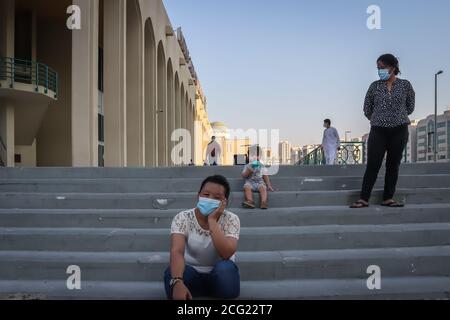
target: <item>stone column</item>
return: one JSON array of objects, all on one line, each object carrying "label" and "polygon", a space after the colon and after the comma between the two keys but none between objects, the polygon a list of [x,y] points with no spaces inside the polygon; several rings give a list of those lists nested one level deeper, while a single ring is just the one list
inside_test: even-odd
[{"label": "stone column", "polygon": [[[14,108],[10,101],[9,102],[7,99],[0,101],[0,137],[2,141],[0,143],[0,154],[5,165],[9,167],[15,167],[15,162],[14,156],[15,152],[15,141],[14,136],[15,132],[14,125]],[[15,54],[14,52],[15,30],[15,0],[11,0],[7,1],[0,1],[0,56],[14,58]]]},{"label": "stone column", "polygon": [[104,2],[104,96],[105,130],[105,167],[122,167],[127,166],[126,117],[126,49],[125,45],[126,39],[126,0],[108,0]]},{"label": "stone column", "polygon": [[81,30],[72,30],[72,142],[72,165],[75,167],[80,167],[98,166],[98,42],[99,0],[74,0],[72,4],[80,6],[81,12]]},{"label": "stone column", "polygon": [[15,167],[15,157],[14,159],[15,151],[15,138],[14,134],[15,130],[14,123],[14,109],[13,105],[6,101],[0,101],[0,139],[1,137],[0,146],[0,156],[2,160],[7,167]]}]

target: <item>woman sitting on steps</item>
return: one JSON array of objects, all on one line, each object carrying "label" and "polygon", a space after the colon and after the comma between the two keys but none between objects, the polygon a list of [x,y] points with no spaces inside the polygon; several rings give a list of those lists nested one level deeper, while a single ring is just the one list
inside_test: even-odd
[{"label": "woman sitting on steps", "polygon": [[218,299],[236,299],[240,294],[240,277],[238,268],[234,262],[237,248],[240,230],[240,220],[236,215],[226,210],[227,203],[230,195],[230,185],[224,176],[212,176],[204,180],[199,191],[197,207],[180,213],[172,220],[171,232],[170,267],[165,271],[164,279],[167,298],[177,300],[189,300],[200,297],[210,297]]}]

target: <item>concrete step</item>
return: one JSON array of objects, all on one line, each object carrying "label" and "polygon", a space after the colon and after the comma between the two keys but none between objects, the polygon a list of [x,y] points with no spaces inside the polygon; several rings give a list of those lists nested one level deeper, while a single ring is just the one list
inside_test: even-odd
[{"label": "concrete step", "polygon": [[[384,277],[448,276],[450,276],[450,245],[440,247],[425,247],[325,250],[299,251],[243,252],[238,253],[236,261],[240,269],[241,281],[248,281],[273,279],[282,280],[287,279],[360,278],[365,280],[368,276],[366,272],[369,266],[376,265],[380,267]],[[0,251],[0,280],[63,280],[68,278],[66,271],[68,266],[75,265],[80,267],[83,281],[161,281],[165,270],[169,265],[169,253],[165,252],[96,252]]]},{"label": "concrete step", "polygon": [[[150,178],[144,179],[140,178],[116,179],[109,178],[101,179],[0,179],[0,192],[49,193],[61,192],[66,193],[137,193],[160,192],[198,192],[200,185],[204,178],[166,178],[160,179]],[[353,190],[361,188],[362,182],[362,176],[352,176],[344,177],[340,176],[308,177],[281,177],[275,176],[270,180],[277,191],[303,191],[326,190]],[[398,188],[450,188],[450,174],[439,174],[437,175],[403,175],[399,177]],[[239,177],[229,178],[229,180],[232,191],[242,191],[244,182],[242,178]],[[383,188],[384,184],[384,178],[380,177],[375,186],[377,188]]]},{"label": "concrete step", "polygon": [[[103,193],[0,193],[0,208],[25,208],[72,209],[142,209],[157,208],[162,203],[166,209],[182,209],[194,207],[197,193],[133,193],[127,194]],[[269,194],[269,205],[273,208],[311,206],[325,206],[348,205],[355,201],[359,198],[359,190],[317,191],[274,192]],[[450,203],[450,188],[413,189],[397,189],[396,198],[408,204]],[[229,207],[239,207],[244,199],[243,192],[234,192],[230,194]],[[375,190],[372,199],[373,203],[382,203],[382,190]],[[259,202],[259,195],[255,195],[255,200]]]},{"label": "concrete step", "polygon": [[[340,279],[286,280],[256,281],[241,282],[241,292],[240,299],[249,300],[270,299],[274,300],[323,299],[450,299],[450,277],[401,277],[399,278],[382,278],[382,290],[368,290],[365,279]],[[66,281],[55,281],[39,280],[37,281],[0,281],[0,298],[5,298],[16,293],[37,293],[44,296],[40,299],[71,299],[78,300],[89,299],[136,300],[165,299],[164,287],[162,282],[120,282],[88,281],[82,282],[82,290],[67,290]]]},{"label": "concrete step", "polygon": [[[210,175],[221,174],[230,178],[239,177],[243,167],[241,166],[231,166],[229,167],[187,167],[165,168],[60,168],[56,167],[48,168],[0,168],[0,179],[44,179],[48,178],[65,179],[69,178],[86,179],[113,178],[204,178]],[[282,177],[332,176],[363,176],[365,170],[365,166],[359,165],[349,165],[347,166],[280,166],[277,176]],[[450,171],[450,163],[431,164],[403,164],[400,171],[402,175],[439,174],[448,174]],[[383,174],[382,170],[379,174]]]},{"label": "concrete step", "polygon": [[[348,206],[273,208],[266,211],[258,210],[248,210],[240,208],[234,208],[228,209],[240,217],[241,227],[288,226],[331,225],[384,224],[419,223],[444,222],[450,222],[450,204],[409,205],[404,208],[386,208],[379,206],[375,206],[362,210],[349,210]],[[179,213],[179,209],[162,210],[154,209],[0,209],[0,223],[1,227],[76,228],[134,228],[138,229],[159,228],[169,228],[174,216]]]},{"label": "concrete step", "polygon": [[[370,248],[424,246],[439,246],[450,245],[450,223],[415,223],[417,224],[385,225],[329,225],[319,226],[285,227],[242,228],[239,244],[239,251],[305,250],[357,248]],[[138,251],[142,252],[163,251],[168,251],[170,244],[169,229],[151,229],[63,228],[0,228],[0,250],[11,251],[31,250],[50,251],[80,251],[109,252],[120,251],[129,252]]]}]

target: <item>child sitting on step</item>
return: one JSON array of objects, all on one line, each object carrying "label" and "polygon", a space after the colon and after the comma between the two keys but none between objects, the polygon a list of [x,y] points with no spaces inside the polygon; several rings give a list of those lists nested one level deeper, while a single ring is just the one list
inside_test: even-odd
[{"label": "child sitting on step", "polygon": [[261,201],[260,208],[264,210],[268,209],[268,191],[274,192],[274,190],[272,186],[268,175],[267,174],[267,170],[260,160],[261,150],[259,146],[255,146],[257,147],[252,147],[250,151],[249,162],[244,168],[242,175],[245,180],[244,188],[245,200],[242,205],[244,208],[251,209],[255,209],[255,203],[253,199],[253,192],[259,192]]}]

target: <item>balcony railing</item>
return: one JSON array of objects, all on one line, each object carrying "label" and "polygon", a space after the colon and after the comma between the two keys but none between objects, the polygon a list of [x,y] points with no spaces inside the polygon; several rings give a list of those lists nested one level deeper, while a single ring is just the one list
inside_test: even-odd
[{"label": "balcony railing", "polygon": [[39,92],[39,88],[42,87],[45,94],[53,93],[56,100],[58,97],[58,73],[44,64],[37,62],[14,58],[4,57],[0,57],[0,80],[7,81],[10,88],[14,88],[15,83],[21,83],[33,85],[36,92]]},{"label": "balcony railing", "polygon": [[[358,164],[365,164],[365,150],[366,146],[364,142],[341,142],[341,147],[337,154],[337,163],[341,165]],[[326,161],[322,147],[318,147],[304,157],[299,163],[301,165],[325,165]]]}]

